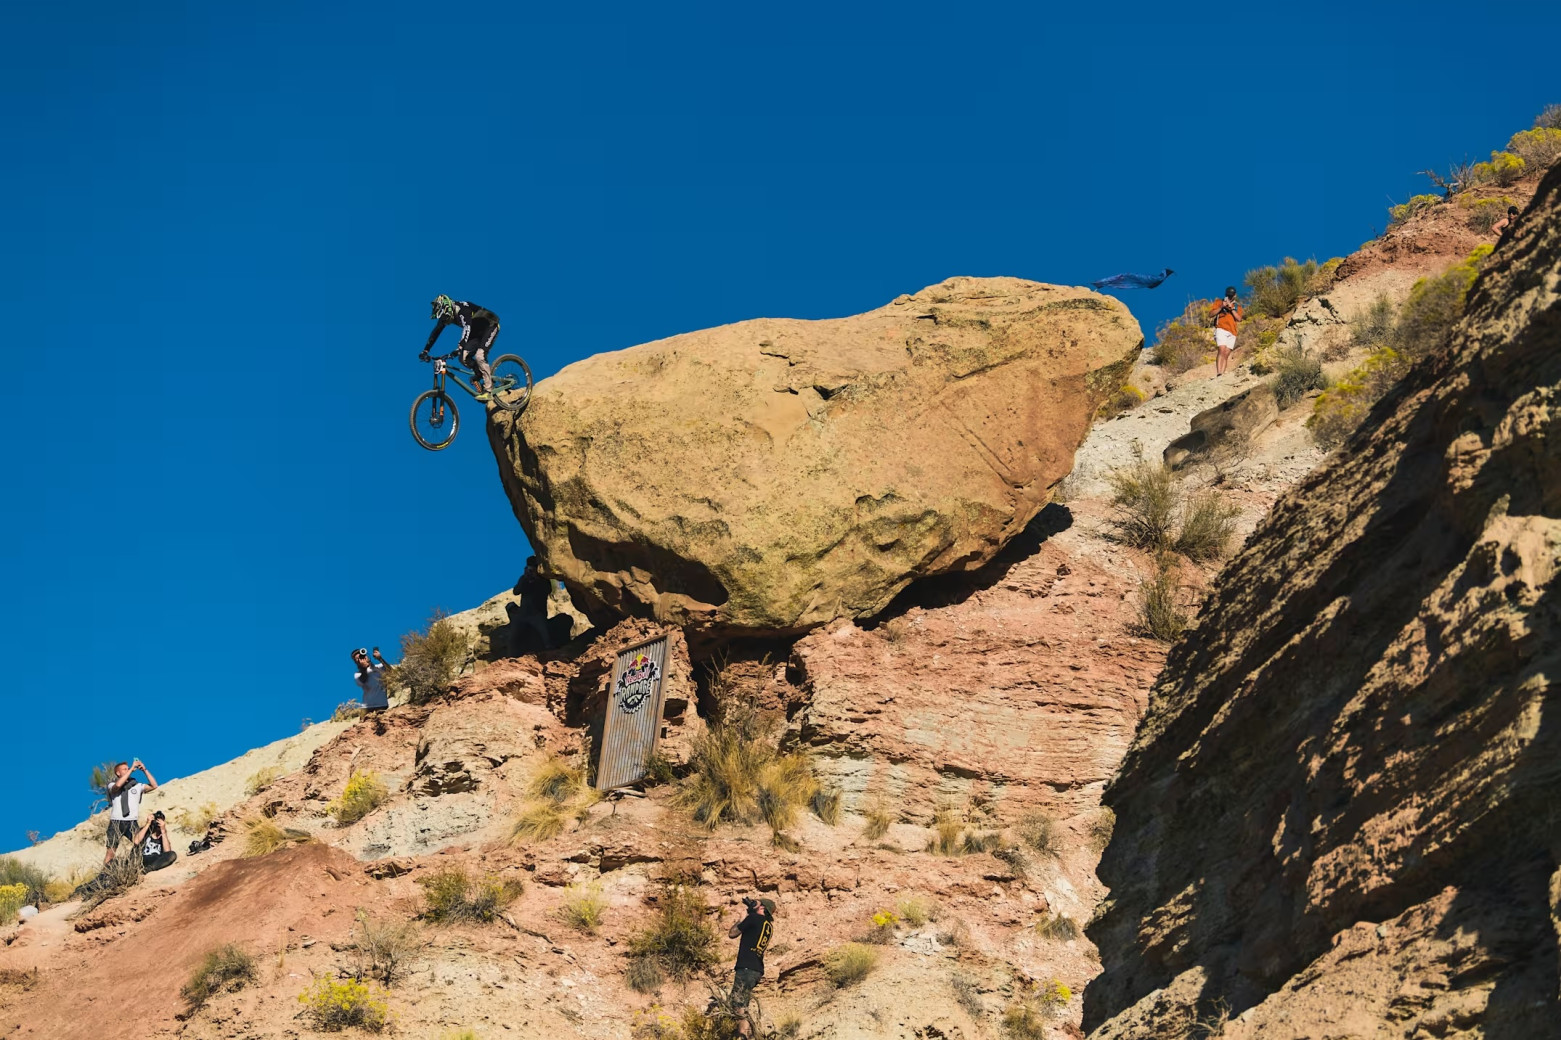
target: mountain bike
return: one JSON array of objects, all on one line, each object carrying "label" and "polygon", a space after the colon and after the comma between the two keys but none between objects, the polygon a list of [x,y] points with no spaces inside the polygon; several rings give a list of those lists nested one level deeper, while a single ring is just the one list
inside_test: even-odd
[{"label": "mountain bike", "polygon": [[[459,416],[454,401],[446,391],[447,380],[452,382],[474,398],[480,392],[474,384],[481,382],[474,373],[449,360],[460,351],[437,357],[420,356],[422,360],[433,364],[433,388],[416,397],[409,418],[412,435],[421,446],[432,451],[442,450],[453,441],[459,429]],[[532,374],[526,362],[516,355],[506,354],[498,357],[491,364],[492,389],[491,403],[507,411],[519,413],[528,403],[533,387]],[[463,376],[473,380],[469,384]]]}]

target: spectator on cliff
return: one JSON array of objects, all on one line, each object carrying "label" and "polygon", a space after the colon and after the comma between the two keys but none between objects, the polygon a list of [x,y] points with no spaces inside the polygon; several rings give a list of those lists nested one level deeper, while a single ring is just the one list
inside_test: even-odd
[{"label": "spectator on cliff", "polygon": [[552,582],[542,573],[537,556],[532,555],[527,558],[525,568],[515,590],[520,597],[515,619],[523,638],[528,634],[534,638],[537,650],[549,650],[553,645],[548,623],[548,603],[552,590]]},{"label": "spectator on cliff", "polygon": [[1492,226],[1492,231],[1497,235],[1498,239],[1510,228],[1515,228],[1518,222],[1520,211],[1515,205],[1510,205],[1503,219]]},{"label": "spectator on cliff", "polygon": [[728,937],[740,939],[734,974],[734,980],[728,999],[728,1008],[739,1016],[738,1029],[740,1035],[749,1036],[749,1023],[745,1013],[755,987],[762,978],[764,970],[764,955],[772,940],[775,905],[772,900],[744,897],[746,915],[729,929]]},{"label": "spectator on cliff", "polygon": [[1228,368],[1231,354],[1235,347],[1239,323],[1242,319],[1243,315],[1237,296],[1237,290],[1233,285],[1226,288],[1224,298],[1216,302],[1212,308],[1215,320],[1215,340],[1217,352],[1216,363],[1216,376],[1222,376]]},{"label": "spectator on cliff", "polygon": [[134,839],[135,843],[139,848],[143,863],[143,869],[147,872],[163,869],[177,860],[177,853],[171,849],[171,842],[163,812],[159,810],[154,813],[148,823],[137,832]]},{"label": "spectator on cliff", "polygon": [[384,672],[388,665],[377,646],[372,649],[372,658],[368,649],[360,647],[350,652],[357,669],[354,678],[362,690],[363,701],[366,711],[385,711],[388,707],[388,695],[384,682]]},{"label": "spectator on cliff", "polygon": [[[117,846],[122,839],[135,841],[141,800],[144,794],[157,788],[158,782],[138,758],[131,763],[119,762],[114,767],[115,779],[111,781],[105,792],[110,809],[104,861],[105,865],[114,858]],[[136,779],[133,773],[139,769],[146,778],[144,782]]]}]

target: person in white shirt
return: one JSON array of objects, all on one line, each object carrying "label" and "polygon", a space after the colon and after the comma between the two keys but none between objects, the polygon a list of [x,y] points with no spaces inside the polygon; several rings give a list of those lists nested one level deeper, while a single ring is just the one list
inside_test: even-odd
[{"label": "person in white shirt", "polygon": [[[144,794],[159,787],[157,781],[141,761],[137,759],[131,763],[119,762],[114,766],[115,778],[106,790],[110,810],[104,864],[111,862],[121,838],[135,842],[141,798]],[[145,782],[137,780],[133,774],[138,769],[146,776]]]}]

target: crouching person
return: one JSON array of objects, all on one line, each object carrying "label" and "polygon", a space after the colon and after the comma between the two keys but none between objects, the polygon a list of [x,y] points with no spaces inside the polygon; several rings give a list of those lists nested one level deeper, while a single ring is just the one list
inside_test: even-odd
[{"label": "crouching person", "polygon": [[163,812],[159,810],[154,813],[146,825],[135,834],[135,842],[140,848],[144,871],[149,872],[159,870],[169,866],[177,860],[177,853],[171,849],[171,844]]}]

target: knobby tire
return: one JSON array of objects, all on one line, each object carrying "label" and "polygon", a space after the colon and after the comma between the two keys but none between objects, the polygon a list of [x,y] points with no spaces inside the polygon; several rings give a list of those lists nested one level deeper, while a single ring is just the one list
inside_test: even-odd
[{"label": "knobby tire", "polygon": [[[410,413],[409,420],[412,434],[417,442],[426,449],[432,451],[441,450],[453,442],[458,431],[459,417],[454,401],[446,394],[439,390],[429,390],[418,396],[415,400]],[[441,400],[445,409],[448,434],[441,440],[430,440],[425,437],[419,425],[419,411],[427,401],[431,414],[433,409]]]},{"label": "knobby tire", "polygon": [[[516,387],[501,394],[495,393],[493,400],[502,408],[511,412],[518,412],[525,408],[532,393],[533,379],[528,364],[517,355],[506,354],[498,357],[492,362],[491,373],[496,380],[505,376],[513,376],[516,380]],[[520,382],[523,375],[523,386]],[[514,369],[519,368],[518,374]]]}]

